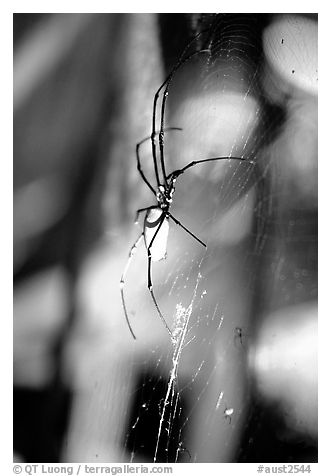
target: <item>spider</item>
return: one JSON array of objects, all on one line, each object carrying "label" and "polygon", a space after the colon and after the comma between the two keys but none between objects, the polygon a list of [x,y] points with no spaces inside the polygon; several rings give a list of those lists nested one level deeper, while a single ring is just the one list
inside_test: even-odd
[{"label": "spider", "polygon": [[[232,160],[243,161],[250,164],[255,164],[255,162],[240,157],[214,157],[195,160],[182,167],[167,174],[164,156],[164,134],[168,131],[182,131],[180,127],[164,128],[166,102],[169,92],[169,87],[175,73],[183,64],[196,55],[203,53],[210,53],[210,50],[200,50],[185,56],[188,49],[194,40],[194,38],[184,50],[177,63],[169,75],[157,90],[154,96],[152,118],[152,131],[150,136],[140,141],[136,146],[136,159],[137,169],[142,179],[153,194],[156,201],[152,205],[136,210],[136,223],[141,213],[145,212],[143,227],[142,231],[130,249],[129,256],[120,281],[120,289],[123,308],[127,324],[134,339],[136,338],[129,320],[124,294],[125,278],[135,251],[143,239],[147,253],[148,262],[147,275],[147,286],[159,316],[172,340],[172,333],[161,311],[153,292],[152,271],[152,262],[156,262],[166,258],[169,227],[169,219],[179,226],[201,245],[206,248],[206,244],[171,214],[170,209],[174,197],[176,180],[187,170],[199,164],[222,160]],[[155,176],[156,187],[153,186],[147,178],[143,170],[139,153],[141,145],[151,140],[151,150]],[[157,130],[156,121],[157,108],[160,94],[163,89],[161,105],[160,126]],[[158,141],[159,154],[157,154],[157,139]]]}]

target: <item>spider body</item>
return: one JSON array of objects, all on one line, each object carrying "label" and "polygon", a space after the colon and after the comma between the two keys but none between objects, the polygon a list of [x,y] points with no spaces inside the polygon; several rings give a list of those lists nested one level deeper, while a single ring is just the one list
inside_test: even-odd
[{"label": "spider body", "polygon": [[151,260],[155,262],[166,258],[167,250],[167,244],[169,229],[169,219],[170,217],[169,212],[175,190],[175,186],[176,178],[171,178],[169,184],[161,185],[158,188],[156,194],[157,205],[147,208],[144,221],[144,240],[147,251],[152,241],[150,249]]},{"label": "spider body", "polygon": [[[154,237],[153,245],[150,247],[151,261],[156,262],[166,258],[167,248],[167,244],[169,229],[169,218],[166,212],[159,207],[155,208],[147,211],[145,216],[144,223],[144,240],[147,251]],[[157,234],[156,233],[158,226],[160,226],[159,230]],[[154,239],[155,233],[156,235]]]},{"label": "spider body", "polygon": [[160,185],[158,189],[156,196],[157,201],[160,209],[167,213],[171,205],[173,198],[172,198],[174,194],[175,190],[175,186],[176,178],[172,177],[171,176],[169,183],[170,184]]},{"label": "spider body", "polygon": [[[159,307],[153,291],[152,274],[152,262],[157,262],[167,257],[167,244],[170,220],[179,226],[202,246],[206,247],[205,243],[187,228],[176,218],[171,214],[170,210],[175,191],[175,184],[179,176],[189,169],[199,164],[222,160],[234,160],[254,164],[254,162],[240,157],[214,157],[195,160],[167,175],[164,156],[165,132],[172,131],[182,131],[180,127],[164,127],[166,102],[169,92],[169,87],[175,73],[182,65],[194,56],[204,53],[210,53],[210,50],[200,50],[185,56],[196,37],[188,45],[170,74],[158,89],[154,97],[152,117],[152,131],[150,136],[139,142],[136,146],[137,169],[142,179],[153,194],[157,202],[153,205],[137,210],[136,223],[141,212],[145,212],[143,230],[131,248],[127,262],[120,281],[120,287],[123,309],[128,326],[134,339],[136,338],[130,324],[124,296],[125,277],[135,252],[142,239],[144,239],[148,259],[147,278],[147,286],[161,320],[173,340],[173,335]],[[140,158],[140,145],[151,140],[151,152],[154,169],[156,186],[151,184],[144,172]],[[159,96],[163,89],[163,94],[160,108],[161,112],[160,125],[158,132],[156,125],[157,109]],[[157,153],[157,144],[159,148]]]}]

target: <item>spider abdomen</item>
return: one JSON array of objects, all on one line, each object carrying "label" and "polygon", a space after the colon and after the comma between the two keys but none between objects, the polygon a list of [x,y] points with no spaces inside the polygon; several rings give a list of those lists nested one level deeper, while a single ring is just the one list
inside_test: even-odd
[{"label": "spider abdomen", "polygon": [[169,220],[165,213],[162,209],[157,207],[147,211],[144,222],[144,235],[145,245],[148,251],[149,248],[152,261],[159,261],[166,258],[167,246],[168,235],[169,231]]}]

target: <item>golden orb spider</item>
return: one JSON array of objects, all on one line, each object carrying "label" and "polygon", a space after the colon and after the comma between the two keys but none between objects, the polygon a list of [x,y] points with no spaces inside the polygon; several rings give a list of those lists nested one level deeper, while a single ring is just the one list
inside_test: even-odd
[{"label": "golden orb spider", "polygon": [[[152,273],[152,262],[160,261],[166,257],[169,226],[169,219],[186,231],[189,235],[206,248],[206,244],[187,228],[169,212],[174,197],[176,180],[187,170],[201,163],[223,160],[238,160],[255,166],[255,162],[241,157],[228,156],[207,158],[193,161],[167,175],[164,157],[164,132],[174,130],[183,130],[179,127],[164,128],[166,102],[169,92],[169,87],[175,73],[182,65],[195,56],[204,53],[210,53],[209,49],[199,50],[185,56],[188,50],[199,34],[187,45],[174,68],[155,94],[153,103],[152,124],[152,131],[150,136],[145,138],[136,145],[136,153],[137,169],[142,179],[155,196],[156,201],[153,205],[137,210],[136,222],[140,213],[145,212],[143,230],[130,249],[129,256],[120,281],[120,287],[122,303],[127,324],[134,339],[136,338],[129,320],[124,294],[125,278],[133,256],[140,242],[144,239],[148,259],[147,286],[160,318],[172,339],[173,335],[161,311],[153,292]],[[143,171],[139,153],[141,145],[150,139],[151,149],[154,168],[156,187],[152,186]],[[157,130],[156,123],[157,107],[160,94],[163,89],[161,108],[160,126]],[[157,146],[156,139],[158,139],[159,153],[159,162],[157,155]]]}]

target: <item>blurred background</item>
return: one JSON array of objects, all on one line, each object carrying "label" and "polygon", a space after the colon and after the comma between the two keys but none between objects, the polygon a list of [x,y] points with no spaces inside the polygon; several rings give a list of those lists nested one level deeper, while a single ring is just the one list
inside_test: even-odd
[{"label": "blurred background", "polygon": [[[14,459],[30,462],[120,462],[317,462],[317,14],[186,14],[14,14]],[[254,160],[254,168],[237,161],[221,161],[194,167],[178,179],[172,213],[208,244],[205,251],[177,226],[170,230],[167,261],[153,264],[154,291],[171,328],[184,315],[189,321],[189,331],[180,350],[175,385],[169,389],[169,375],[174,366],[174,349],[150,299],[147,287],[147,257],[143,244],[131,264],[125,286],[129,317],[138,340],[134,341],[126,325],[120,298],[119,282],[130,248],[142,229],[133,222],[136,209],[154,204],[153,197],[136,170],[135,145],[151,133],[153,96],[192,38],[198,34],[188,51],[209,50],[190,59],[176,72],[170,86],[166,112],[166,126],[184,129],[165,133],[165,160],[168,173],[198,159],[231,155]],[[155,183],[149,141],[141,149],[142,164],[150,182]]]}]

